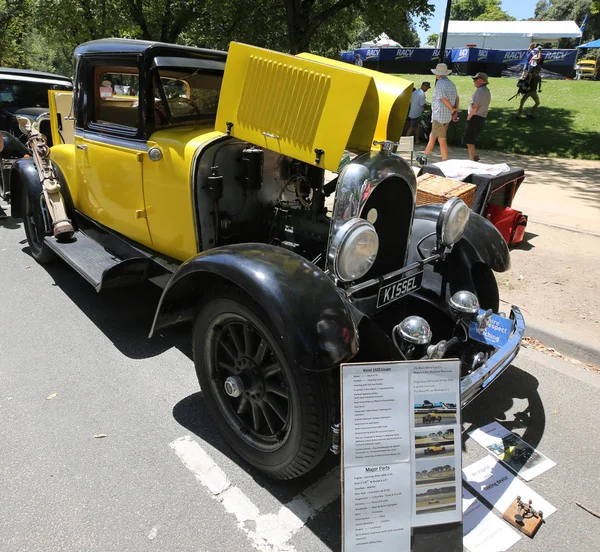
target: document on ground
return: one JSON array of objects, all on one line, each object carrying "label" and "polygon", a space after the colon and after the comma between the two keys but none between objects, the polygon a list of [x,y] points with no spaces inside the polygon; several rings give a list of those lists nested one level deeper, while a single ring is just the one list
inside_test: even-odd
[{"label": "document on ground", "polygon": [[470,552],[504,552],[520,540],[521,536],[506,523],[487,508],[474,496],[468,490],[463,488],[462,492],[463,524],[463,546]]},{"label": "document on ground", "polygon": [[397,464],[352,467],[344,469],[344,551],[349,552],[378,550],[388,552],[410,552],[411,536],[411,506],[410,463],[399,463]]},{"label": "document on ground", "polygon": [[556,465],[556,464],[523,440],[517,435],[513,433],[497,422],[493,422],[487,425],[474,430],[469,433],[472,438],[521,477],[528,481]]},{"label": "document on ground", "polygon": [[532,499],[532,507],[537,510],[542,510],[545,519],[555,512],[556,508],[549,503],[503,466],[493,457],[488,456],[463,469],[463,478],[475,491],[489,502],[503,514],[518,495],[524,503]]},{"label": "document on ground", "polygon": [[343,369],[343,399],[344,467],[370,464],[385,464],[393,462],[409,462],[410,448],[409,416],[407,410],[409,398],[409,376],[406,368],[394,363],[345,365]]}]

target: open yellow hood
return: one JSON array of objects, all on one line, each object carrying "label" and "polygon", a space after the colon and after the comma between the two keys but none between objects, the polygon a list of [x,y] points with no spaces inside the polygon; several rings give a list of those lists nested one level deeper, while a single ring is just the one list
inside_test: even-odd
[{"label": "open yellow hood", "polygon": [[310,60],[366,75],[372,78],[375,83],[379,102],[377,123],[374,135],[374,141],[391,140],[397,143],[401,137],[407,115],[414,86],[413,82],[408,80],[362,67],[354,66],[344,62],[321,57],[308,53],[301,53],[297,57]]},{"label": "open yellow hood", "polygon": [[[381,98],[378,94],[377,82],[373,75],[352,66],[309,55],[294,56],[238,43],[231,43],[228,55],[217,115],[216,129],[241,139],[328,170],[337,171],[344,150],[366,151],[370,149],[380,117]],[[400,85],[397,89],[400,96],[404,90]],[[398,79],[401,84],[409,82]]]}]

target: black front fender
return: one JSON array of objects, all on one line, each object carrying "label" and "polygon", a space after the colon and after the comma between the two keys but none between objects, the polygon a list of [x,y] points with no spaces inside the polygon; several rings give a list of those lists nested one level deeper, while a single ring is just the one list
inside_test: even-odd
[{"label": "black front fender", "polygon": [[[454,246],[446,260],[424,268],[423,290],[436,295],[441,302],[445,303],[449,296],[459,290],[468,290],[477,294],[483,307],[497,311],[499,306],[498,288],[492,271],[503,272],[510,268],[510,255],[506,242],[496,228],[487,220],[471,211],[464,235]],[[414,262],[420,259],[416,246],[422,239],[423,249],[430,250],[435,243],[436,221],[443,205],[429,204],[416,207],[410,244],[409,261]]]},{"label": "black front fender", "polygon": [[244,290],[266,313],[276,336],[296,363],[305,369],[316,370],[328,369],[352,358],[358,352],[358,333],[347,302],[343,299],[334,283],[322,270],[298,255],[282,248],[261,244],[248,243],[217,248],[202,253],[184,263],[171,278],[164,290],[159,303],[150,335],[174,320],[169,314],[170,309],[191,298],[197,300],[210,293],[212,289],[201,289],[207,282],[209,288],[220,281],[226,281]]}]

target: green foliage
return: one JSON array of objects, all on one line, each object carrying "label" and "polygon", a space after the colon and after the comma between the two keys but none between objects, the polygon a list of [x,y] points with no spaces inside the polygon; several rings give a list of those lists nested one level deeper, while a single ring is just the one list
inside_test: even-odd
[{"label": "green foliage", "polygon": [[427,38],[427,44],[433,46],[437,46],[439,39],[440,35],[437,33],[432,33],[434,34],[430,34]]},{"label": "green foliage", "polygon": [[451,19],[456,20],[463,20],[467,21],[480,20],[493,20],[497,21],[508,20],[514,20],[516,19],[502,10],[500,0],[455,0],[451,7]]},{"label": "green foliage", "polygon": [[[594,12],[594,6],[599,7],[600,1],[584,0],[540,0],[536,5],[534,16],[536,20],[563,21],[574,20],[578,25],[582,24],[586,14],[589,14],[583,36],[583,42],[591,41],[600,36],[600,11]],[[573,47],[577,45],[580,40],[577,39],[563,41],[558,45],[562,47]]]}]

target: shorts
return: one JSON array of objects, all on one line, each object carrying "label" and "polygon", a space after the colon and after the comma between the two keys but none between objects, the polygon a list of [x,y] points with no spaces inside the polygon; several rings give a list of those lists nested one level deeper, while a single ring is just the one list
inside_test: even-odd
[{"label": "shorts", "polygon": [[432,123],[432,128],[430,136],[432,138],[440,138],[445,139],[447,134],[447,129],[449,125],[449,122],[445,123],[441,123],[434,120]]},{"label": "shorts", "polygon": [[466,123],[464,138],[464,143],[474,145],[477,137],[482,130],[487,118],[475,115],[470,118]]},{"label": "shorts", "polygon": [[531,90],[525,94],[524,95],[521,101],[521,106],[528,98],[532,98],[536,104],[540,104],[539,99],[538,92],[535,90]]}]

